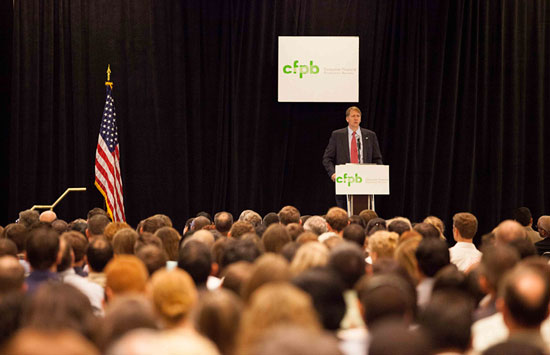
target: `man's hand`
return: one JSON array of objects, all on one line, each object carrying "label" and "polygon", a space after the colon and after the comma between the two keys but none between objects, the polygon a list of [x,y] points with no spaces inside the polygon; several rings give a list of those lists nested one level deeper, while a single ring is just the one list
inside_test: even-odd
[{"label": "man's hand", "polygon": [[334,183],[336,176],[335,172],[334,174],[332,174],[331,178]]}]

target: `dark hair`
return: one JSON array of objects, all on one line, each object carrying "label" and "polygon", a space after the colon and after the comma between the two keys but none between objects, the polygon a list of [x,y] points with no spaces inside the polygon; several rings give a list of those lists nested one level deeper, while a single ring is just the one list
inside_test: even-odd
[{"label": "dark hair", "polygon": [[212,218],[210,214],[204,211],[201,211],[197,213],[196,217],[203,217],[207,218],[211,223],[212,219]]},{"label": "dark hair", "polygon": [[267,214],[266,214],[263,219],[263,224],[267,227],[272,224],[275,223],[279,223],[279,217],[276,212],[271,212]]},{"label": "dark hair", "polygon": [[24,210],[19,213],[19,223],[21,223],[25,228],[29,228],[33,225],[39,221],[39,215],[38,211],[34,210]]},{"label": "dark hair", "polygon": [[1,239],[0,240],[0,257],[6,255],[11,255],[15,257],[17,257],[17,247],[15,243],[11,240],[9,239],[3,238]]},{"label": "dark hair", "polygon": [[30,297],[24,295],[19,291],[12,291],[0,297],[0,314],[2,315],[0,318],[0,346],[2,346],[21,328],[21,317],[25,301],[25,297]]},{"label": "dark hair", "polygon": [[300,223],[300,213],[298,209],[296,207],[292,206],[285,206],[279,211],[278,216],[281,224],[286,225],[290,224],[291,223]]},{"label": "dark hair", "polygon": [[416,223],[413,229],[417,232],[422,235],[423,239],[433,238],[434,239],[439,239],[440,237],[440,233],[438,229],[433,225],[428,223]]},{"label": "dark hair", "polygon": [[229,239],[225,249],[221,258],[221,263],[220,267],[223,269],[229,265],[236,262],[241,261],[246,261],[251,263],[255,261],[262,253],[258,247],[253,241],[249,240],[237,240]]},{"label": "dark hair", "polygon": [[113,257],[113,249],[109,241],[103,238],[98,238],[89,243],[86,253],[88,263],[92,270],[96,272],[103,272],[104,268]]},{"label": "dark hair", "polygon": [[340,328],[340,323],[346,312],[346,304],[343,295],[345,289],[342,283],[334,272],[325,268],[313,268],[301,273],[292,280],[293,284],[310,295],[313,301],[313,304],[319,315],[324,328],[328,330],[335,331]]},{"label": "dark hair", "polygon": [[217,212],[214,218],[214,223],[217,230],[221,233],[226,233],[230,230],[233,223],[233,217],[231,213],[223,211],[224,212]]},{"label": "dark hair", "polygon": [[545,353],[543,350],[536,346],[524,342],[514,341],[509,340],[504,342],[499,343],[490,347],[483,352],[482,355],[493,355],[510,354],[533,355],[544,355]]},{"label": "dark hair", "polygon": [[359,225],[364,229],[366,228],[366,224],[364,220],[358,215],[353,215],[349,217],[349,220],[350,224],[355,224]]},{"label": "dark hair", "polygon": [[178,267],[188,272],[197,286],[204,285],[206,282],[211,271],[212,258],[208,246],[201,242],[192,240],[182,246],[179,252],[178,263]]},{"label": "dark hair", "polygon": [[211,222],[209,218],[202,216],[200,216],[195,218],[191,224],[191,229],[195,231],[201,230],[202,229],[207,226],[211,224]]},{"label": "dark hair", "polygon": [[295,241],[301,233],[305,232],[305,231],[301,224],[297,223],[290,223],[286,225],[286,229],[292,241]]},{"label": "dark hair", "polygon": [[464,293],[449,290],[434,292],[429,303],[419,316],[419,323],[423,328],[431,340],[433,345],[437,350],[450,349],[456,349],[463,353],[469,348],[471,336],[471,326],[473,321],[472,314],[474,307],[473,300]]},{"label": "dark hair", "polygon": [[59,250],[59,234],[50,227],[41,226],[31,230],[26,243],[27,257],[33,269],[38,270],[47,270],[56,263],[57,257]]},{"label": "dark hair", "polygon": [[97,207],[92,209],[87,213],[87,219],[88,221],[93,217],[97,215],[102,215],[106,217],[108,217],[108,216],[107,212],[103,209]]},{"label": "dark hair", "polygon": [[399,234],[400,235],[407,231],[411,229],[409,224],[407,222],[400,220],[396,220],[392,222],[387,226],[387,230],[391,232],[395,232]]},{"label": "dark hair", "polygon": [[[144,232],[140,234],[138,234],[134,231],[130,229],[127,229],[126,232],[129,237],[126,237],[129,239],[127,247],[129,251],[124,254],[134,254],[138,252],[142,248],[148,245],[153,245],[161,249],[164,249],[163,243],[161,239],[156,235],[148,232]],[[117,252],[116,245],[117,244],[113,243],[113,247],[116,254]],[[136,239],[132,242],[133,235]],[[131,243],[131,252],[129,252],[130,248]],[[179,244],[177,247],[179,248]]]},{"label": "dark hair", "polygon": [[271,252],[277,253],[281,250],[284,245],[292,240],[287,230],[284,225],[278,224],[273,224],[264,232],[261,239],[266,251]]},{"label": "dark hair", "polygon": [[382,230],[386,230],[386,221],[382,219],[377,217],[369,220],[366,230],[367,231],[367,235],[371,235],[377,231]]},{"label": "dark hair", "polygon": [[527,226],[531,223],[532,215],[528,207],[520,207],[515,210],[514,209],[513,218],[515,220],[523,226]]},{"label": "dark hair", "polygon": [[282,248],[279,253],[290,263],[291,263],[297,251],[302,245],[295,241],[291,241],[293,242],[286,243]]},{"label": "dark hair", "polygon": [[365,234],[365,230],[360,224],[356,224],[354,223],[347,226],[343,229],[343,239],[353,242],[357,244],[361,247],[363,247],[365,240],[366,235]]},{"label": "dark hair", "polygon": [[75,262],[78,262],[82,260],[86,252],[88,245],[88,241],[85,236],[80,233],[76,231],[69,231],[62,234],[61,237],[65,238],[74,252]]},{"label": "dark hair", "polygon": [[437,238],[423,238],[416,249],[415,254],[419,268],[423,274],[429,277],[433,277],[439,270],[450,263],[450,257],[448,248],[446,243],[439,239],[439,231]]},{"label": "dark hair", "polygon": [[535,246],[531,240],[529,239],[521,238],[517,238],[519,239],[514,239],[509,242],[508,241],[508,245],[516,250],[522,260],[528,257],[537,255],[537,251]]},{"label": "dark hair", "polygon": [[519,260],[519,255],[515,249],[507,245],[495,245],[493,246],[482,248],[482,255],[480,265],[481,274],[486,278],[490,288],[496,291],[504,274],[515,266]]},{"label": "dark hair", "polygon": [[146,232],[154,234],[157,230],[163,227],[167,227],[166,221],[165,219],[157,215],[149,217],[142,223],[141,230],[138,231],[139,233]]},{"label": "dark hair", "polygon": [[13,241],[16,245],[19,254],[25,251],[26,243],[28,236],[28,229],[22,224],[18,224],[12,223],[14,224],[8,224],[5,228],[3,232],[3,236]]},{"label": "dark hair", "polygon": [[369,355],[385,355],[389,354],[396,355],[424,355],[432,353],[432,348],[428,338],[420,329],[411,330],[402,322],[389,322],[381,325],[375,329],[372,333],[369,349]]},{"label": "dark hair", "polygon": [[149,275],[150,276],[156,271],[166,266],[168,259],[165,251],[154,245],[145,245],[136,252],[136,256],[141,260],[142,260],[146,267]]},{"label": "dark hair", "polygon": [[102,214],[96,214],[89,218],[88,221],[88,226],[87,228],[90,234],[95,235],[102,235],[104,232],[105,228],[110,222],[110,220],[106,215]]},{"label": "dark hair", "polygon": [[342,242],[331,250],[329,257],[328,266],[338,274],[344,283],[344,285],[347,289],[351,289],[361,276],[365,275],[365,267],[366,265],[362,248],[354,243],[348,242]]}]

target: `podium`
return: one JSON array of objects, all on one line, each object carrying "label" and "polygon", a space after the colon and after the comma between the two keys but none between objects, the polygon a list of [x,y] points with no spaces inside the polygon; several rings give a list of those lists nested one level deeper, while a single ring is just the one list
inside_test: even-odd
[{"label": "podium", "polygon": [[359,214],[362,210],[367,209],[375,210],[374,195],[389,195],[389,165],[363,164],[355,164],[349,163],[335,166],[335,189],[337,195],[346,195],[347,199],[348,215]]}]

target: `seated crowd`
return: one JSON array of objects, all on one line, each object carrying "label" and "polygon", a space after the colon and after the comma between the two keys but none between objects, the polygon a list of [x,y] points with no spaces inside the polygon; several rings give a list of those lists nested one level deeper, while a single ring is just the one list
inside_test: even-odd
[{"label": "seated crowd", "polygon": [[252,209],[243,211],[236,222],[230,212],[218,212],[213,218],[205,211],[187,220],[181,235],[168,216],[159,214],[143,219],[134,229],[124,222],[112,222],[105,211],[95,207],[86,218],[65,223],[52,212],[22,211],[17,222],[0,229],[0,354],[216,354],[239,355],[303,354],[307,355],[450,354],[550,354],[550,268],[547,257],[550,252],[550,216],[540,216],[535,232],[530,211],[524,207],[516,209],[514,220],[505,220],[481,238],[479,249],[472,241],[478,233],[478,221],[472,213],[455,213],[452,228],[446,240],[444,223],[433,215],[416,224],[401,216],[385,220],[369,209],[349,218],[345,210],[333,206],[324,216],[304,216],[293,206],[284,206],[278,213],[271,212],[262,217]]}]

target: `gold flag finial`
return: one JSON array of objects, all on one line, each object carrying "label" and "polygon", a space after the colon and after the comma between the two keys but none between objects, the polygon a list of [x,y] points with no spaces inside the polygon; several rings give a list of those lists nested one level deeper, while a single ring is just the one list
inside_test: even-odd
[{"label": "gold flag finial", "polygon": [[106,80],[105,85],[109,85],[111,88],[112,89],[113,84],[110,80],[111,69],[110,68],[110,64],[108,64],[108,67],[106,72],[107,74],[107,82]]}]

